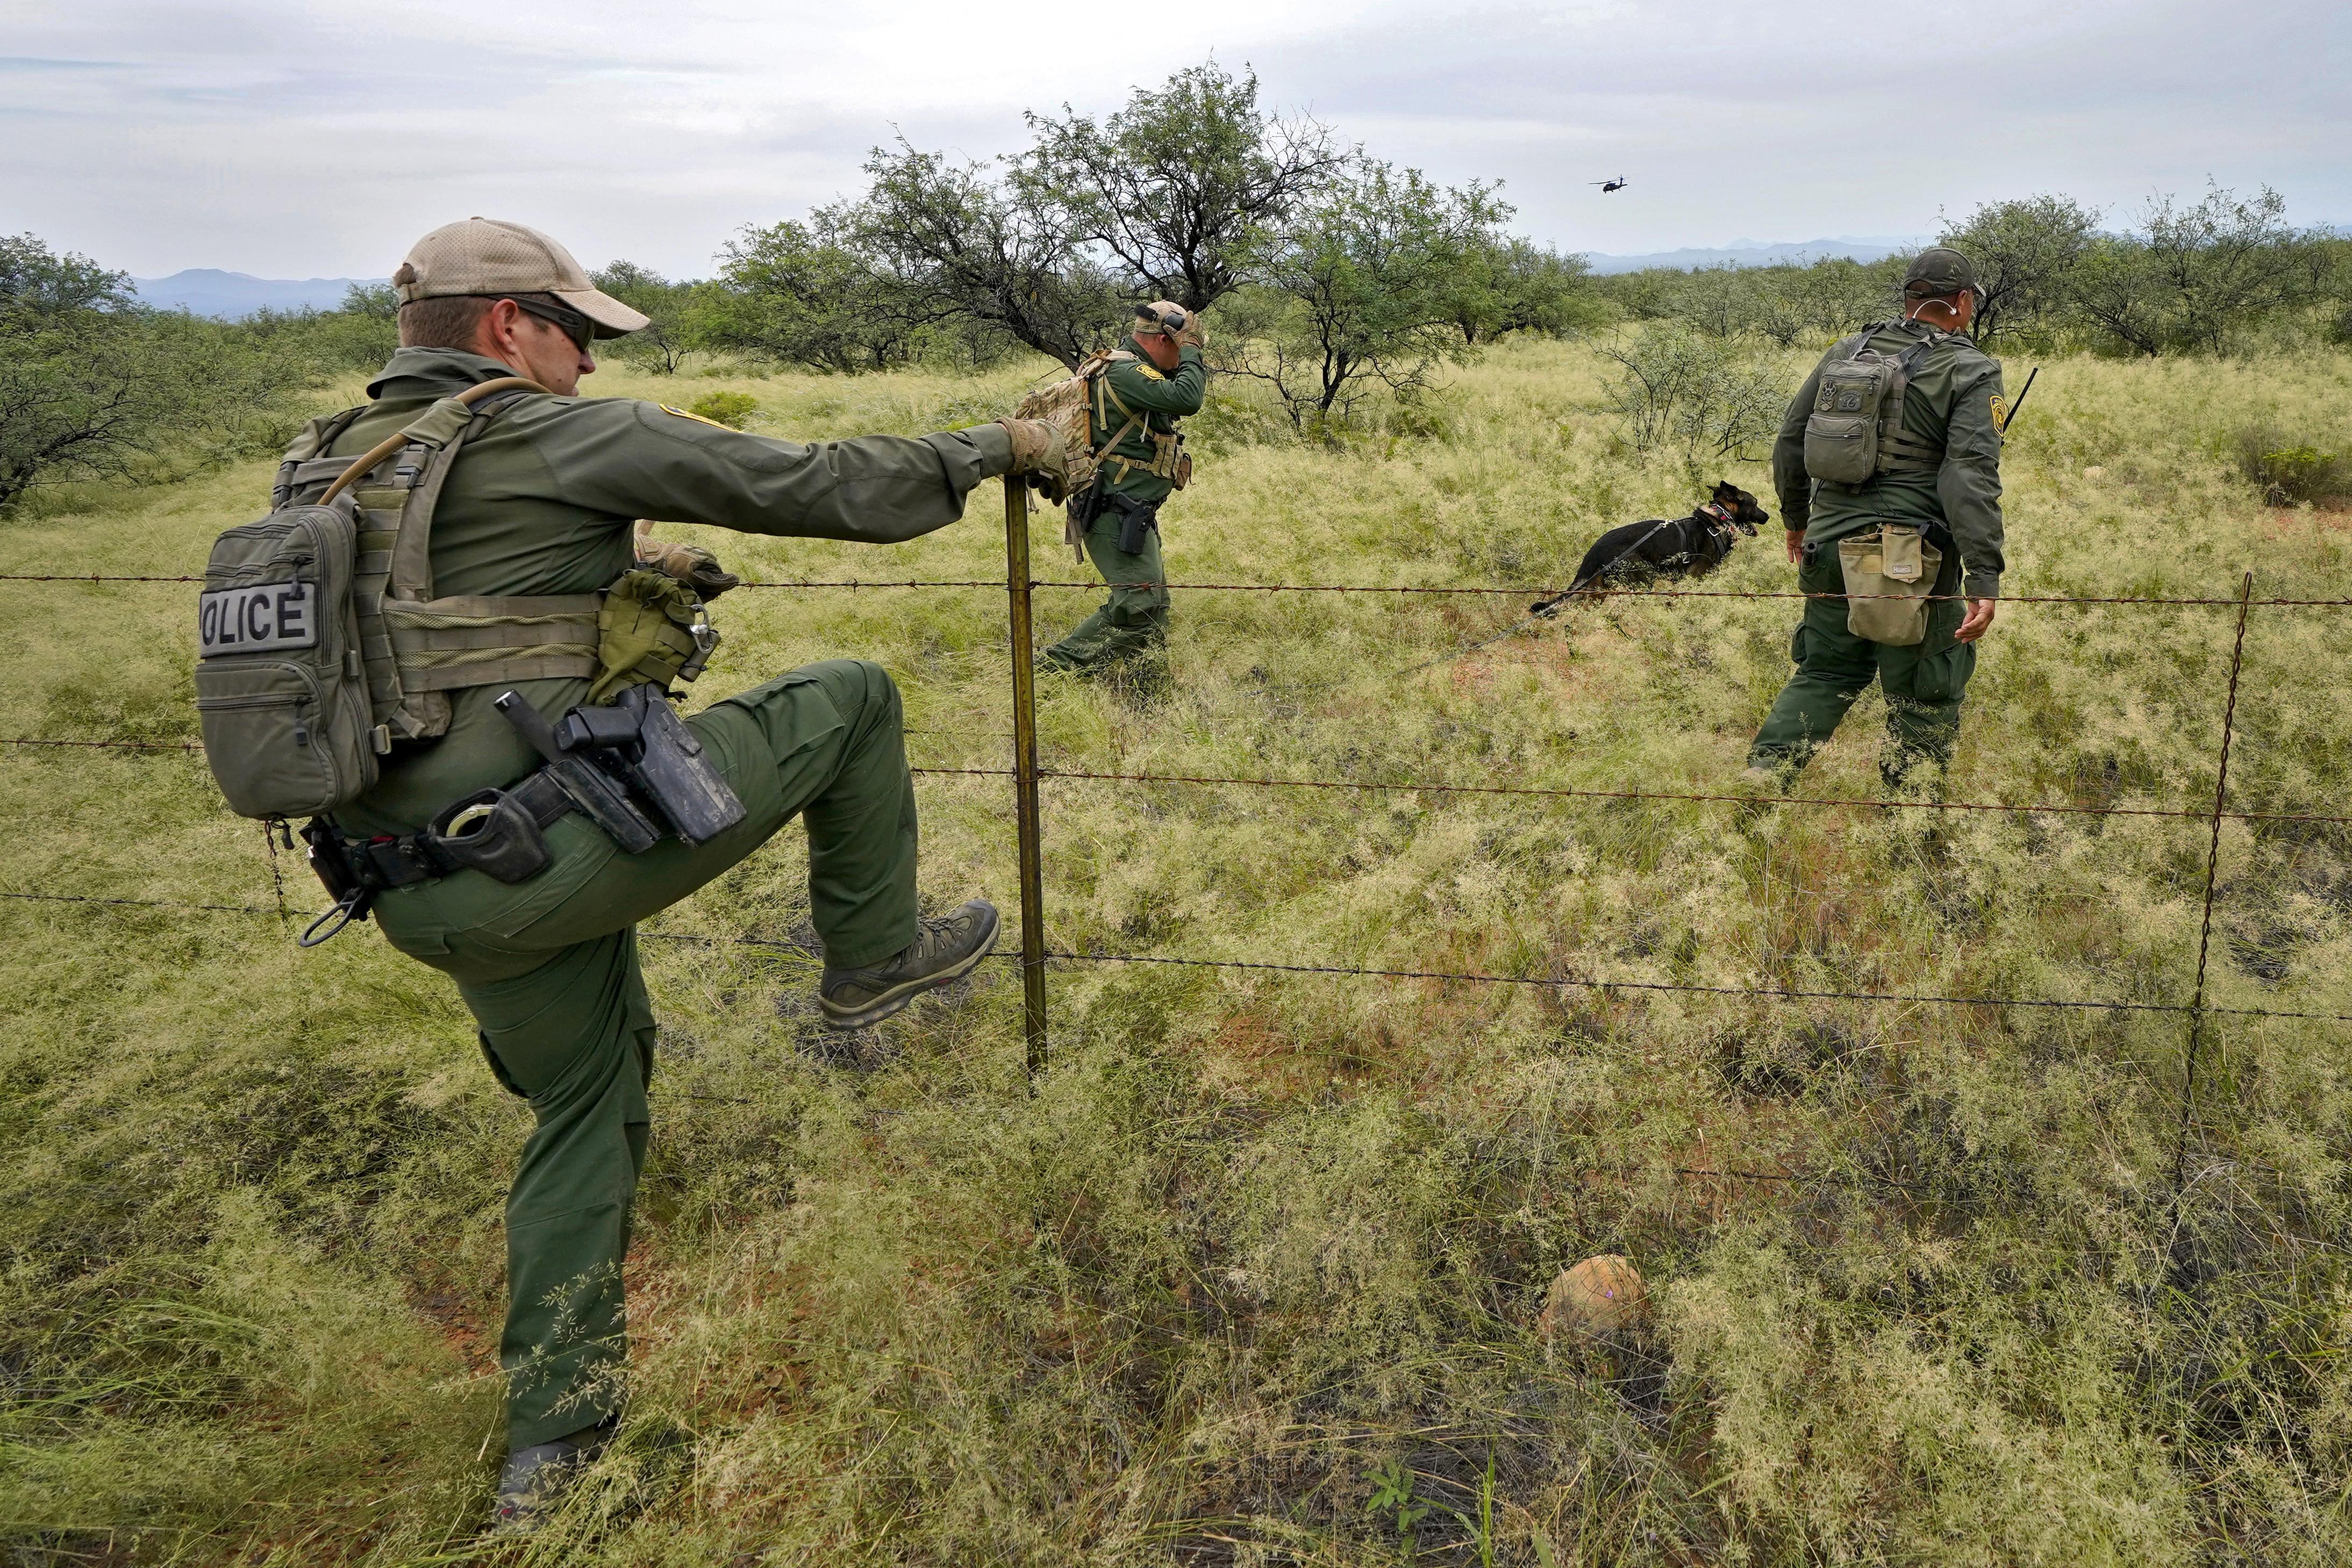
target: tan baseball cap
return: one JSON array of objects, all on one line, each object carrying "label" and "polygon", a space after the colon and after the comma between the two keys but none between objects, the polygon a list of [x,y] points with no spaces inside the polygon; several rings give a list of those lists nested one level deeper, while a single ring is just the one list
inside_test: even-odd
[{"label": "tan baseball cap", "polygon": [[1132,336],[1173,336],[1182,329],[1190,316],[1181,307],[1171,301],[1162,300],[1135,306]]},{"label": "tan baseball cap", "polygon": [[590,319],[596,338],[614,338],[649,327],[651,319],[595,288],[583,269],[568,250],[546,235],[524,225],[477,216],[436,228],[415,243],[392,278],[401,302],[452,296],[499,296],[541,293],[551,294]]}]

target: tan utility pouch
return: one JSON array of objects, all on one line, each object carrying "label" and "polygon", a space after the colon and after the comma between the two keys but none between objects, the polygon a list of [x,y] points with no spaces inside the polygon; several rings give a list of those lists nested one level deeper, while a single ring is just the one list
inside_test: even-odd
[{"label": "tan utility pouch", "polygon": [[1848,601],[1848,628],[1853,634],[1871,642],[1895,646],[1916,645],[1924,640],[1932,589],[1941,566],[1941,552],[1925,542],[1919,529],[1889,526],[1839,540],[1839,558]]}]

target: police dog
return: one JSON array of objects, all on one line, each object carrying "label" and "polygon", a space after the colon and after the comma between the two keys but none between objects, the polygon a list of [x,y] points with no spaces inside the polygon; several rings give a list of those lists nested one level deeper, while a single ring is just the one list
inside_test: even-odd
[{"label": "police dog", "polygon": [[1601,585],[1628,585],[1707,575],[1727,557],[1741,534],[1754,537],[1759,526],[1771,519],[1751,494],[1727,482],[1717,483],[1710,499],[1684,518],[1669,521],[1649,519],[1609,529],[1591,547],[1578,569],[1570,595]]},{"label": "police dog", "polygon": [[[1549,620],[1571,599],[1604,592],[1612,588],[1706,575],[1727,558],[1742,534],[1752,537],[1770,517],[1750,493],[1719,480],[1709,499],[1683,519],[1648,519],[1609,529],[1587,550],[1570,590],[1528,605],[1529,616]],[[1525,619],[1496,634],[1433,659],[1394,672],[1400,676],[1444,664],[1531,628]]]}]

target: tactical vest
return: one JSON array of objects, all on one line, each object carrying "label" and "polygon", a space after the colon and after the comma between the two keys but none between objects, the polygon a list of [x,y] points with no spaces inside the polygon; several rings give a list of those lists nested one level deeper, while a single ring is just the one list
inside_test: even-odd
[{"label": "tactical vest", "polygon": [[[1170,479],[1179,490],[1190,480],[1191,460],[1180,451],[1181,435],[1150,432],[1146,414],[1129,409],[1108,386],[1107,371],[1113,362],[1132,361],[1136,356],[1124,350],[1102,350],[1088,356],[1070,377],[1028,394],[1015,410],[1014,418],[1045,421],[1062,431],[1066,454],[1067,494],[1075,496],[1087,489],[1105,463],[1118,465],[1122,475],[1139,468]],[[1154,459],[1148,465],[1111,455],[1120,442],[1140,426],[1154,444]],[[1096,427],[1111,428],[1111,404],[1127,419],[1098,445],[1092,435]]]},{"label": "tactical vest", "polygon": [[[1130,472],[1140,471],[1170,480],[1176,490],[1184,488],[1191,476],[1191,458],[1181,451],[1182,437],[1178,432],[1162,433],[1150,430],[1147,414],[1130,409],[1110,386],[1108,375],[1102,375],[1094,382],[1095,423],[1102,428],[1111,427],[1111,407],[1127,418],[1091,455],[1094,463],[1117,465],[1122,481]],[[1139,427],[1153,444],[1154,457],[1149,464],[1139,464],[1114,455],[1118,444]],[[1110,356],[1116,360],[1131,360],[1133,356],[1121,352]]]},{"label": "tactical vest", "polygon": [[209,559],[200,606],[196,698],[209,763],[229,805],[243,815],[264,818],[323,815],[372,788],[394,744],[432,740],[448,730],[451,690],[551,677],[596,678],[602,594],[436,597],[430,555],[433,513],[453,462],[467,438],[516,397],[546,390],[521,378],[501,378],[439,400],[357,460],[321,455],[364,409],[310,421],[286,455],[273,486],[269,517],[222,534]]},{"label": "tactical vest", "polygon": [[1891,471],[1933,472],[1942,465],[1945,446],[1905,431],[1905,398],[1912,372],[1929,351],[1952,335],[1930,329],[1927,338],[1895,355],[1868,347],[1870,339],[1890,323],[1869,328],[1852,340],[1855,346],[1844,358],[1828,361],[1820,371],[1815,402],[1804,429],[1804,460],[1807,475],[1817,480],[1859,487]]}]

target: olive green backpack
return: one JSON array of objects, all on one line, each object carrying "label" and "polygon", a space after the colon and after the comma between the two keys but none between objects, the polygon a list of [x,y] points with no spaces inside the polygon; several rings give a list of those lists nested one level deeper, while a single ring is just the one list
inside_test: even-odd
[{"label": "olive green backpack", "polygon": [[452,464],[467,437],[515,397],[547,390],[521,378],[500,378],[437,402],[357,460],[321,456],[363,409],[310,422],[280,465],[268,517],[222,533],[212,550],[199,600],[195,699],[209,766],[230,807],[242,815],[265,819],[324,815],[369,789],[394,745],[429,741],[447,732],[452,689],[552,676],[594,677],[602,595],[435,597],[430,559],[432,514]]},{"label": "olive green backpack", "polygon": [[1830,358],[1820,371],[1815,401],[1804,429],[1803,455],[1806,473],[1811,479],[1857,486],[1895,469],[1932,469],[1942,462],[1943,451],[1906,434],[1903,428],[1904,402],[1912,371],[1933,348],[1950,335],[1931,330],[1927,338],[1895,355],[1866,347],[1874,327],[1849,340],[1856,346],[1845,356]]}]

